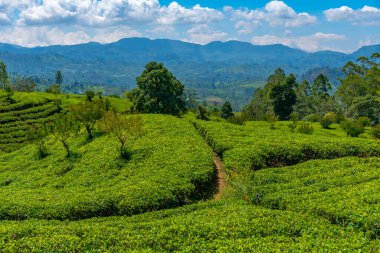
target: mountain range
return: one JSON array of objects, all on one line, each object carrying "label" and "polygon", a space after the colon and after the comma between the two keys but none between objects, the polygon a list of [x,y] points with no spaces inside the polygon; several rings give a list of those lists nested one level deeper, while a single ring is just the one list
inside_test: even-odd
[{"label": "mountain range", "polygon": [[200,45],[180,41],[164,39],[151,40],[144,38],[126,38],[110,44],[89,43],[76,45],[39,47],[29,48],[8,44],[0,44],[0,60],[5,62],[12,76],[34,76],[36,80],[42,84],[53,83],[55,71],[59,70],[63,72],[66,89],[73,92],[80,92],[89,87],[98,87],[108,93],[117,93],[135,86],[136,77],[140,75],[146,63],[153,61],[163,62],[184,85],[189,89],[195,90],[200,98],[207,99],[223,98],[231,100],[236,107],[240,107],[247,102],[255,89],[263,84],[268,76],[277,68],[282,68],[288,73],[294,73],[300,82],[304,79],[311,81],[319,72],[323,72],[337,85],[337,78],[341,76],[341,68],[347,61],[354,60],[361,56],[369,56],[375,52],[380,52],[380,45],[366,46],[350,54],[331,51],[323,51],[311,53],[281,45],[260,46],[245,42],[234,41],[222,42],[212,42],[206,45]]}]

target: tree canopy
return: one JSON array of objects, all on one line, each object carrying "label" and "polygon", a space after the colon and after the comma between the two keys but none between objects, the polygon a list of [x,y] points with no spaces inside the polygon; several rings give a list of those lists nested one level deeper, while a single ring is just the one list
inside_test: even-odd
[{"label": "tree canopy", "polygon": [[147,113],[157,113],[178,115],[185,111],[184,87],[178,79],[161,63],[151,62],[145,66],[145,69],[137,79],[137,87],[128,94],[128,96],[133,102],[133,109],[138,112]]}]

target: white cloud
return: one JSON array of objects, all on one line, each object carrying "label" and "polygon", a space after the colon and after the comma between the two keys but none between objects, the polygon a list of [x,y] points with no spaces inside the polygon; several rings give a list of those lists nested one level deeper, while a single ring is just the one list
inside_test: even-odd
[{"label": "white cloud", "polygon": [[207,23],[223,19],[223,14],[215,9],[204,7],[196,5],[191,8],[185,8],[176,2],[172,2],[169,6],[161,6],[158,0],[64,0],[44,0],[25,9],[20,13],[19,24],[30,25],[37,25],[56,24],[65,22],[83,25],[109,25],[122,24],[129,25],[133,23],[152,23],[169,25],[180,24],[194,24]]},{"label": "white cloud", "polygon": [[10,20],[8,16],[4,13],[0,13],[0,26],[1,24],[5,24],[9,23]]},{"label": "white cloud", "polygon": [[168,25],[179,24],[196,24],[205,23],[222,20],[224,15],[220,12],[210,8],[202,7],[198,4],[190,9],[188,9],[180,5],[176,2],[172,2],[169,6],[165,6],[160,9],[160,15],[157,21],[162,24]]},{"label": "white cloud", "polygon": [[74,32],[66,32],[56,28],[42,27],[26,27],[22,26],[20,27],[8,28],[0,34],[0,42],[15,44],[28,47],[56,45],[70,45],[86,43],[91,41],[103,43],[109,43],[128,37],[133,37],[140,36],[140,33],[126,26],[116,27],[104,29],[100,29],[96,31],[95,35],[91,36],[86,31],[81,30]]},{"label": "white cloud", "polygon": [[355,10],[347,6],[343,6],[339,8],[334,8],[324,11],[325,16],[328,21],[348,21],[355,25],[367,25],[380,26],[380,8],[377,8],[368,6],[364,6],[363,8]]},{"label": "white cloud", "polygon": [[201,44],[205,44],[209,43],[213,41],[226,41],[228,38],[228,34],[224,32],[211,29],[208,25],[202,24],[203,25],[198,25],[193,27],[187,31],[187,34],[189,38],[184,40],[185,41],[193,43]]},{"label": "white cloud", "polygon": [[336,49],[324,44],[327,42],[343,40],[345,39],[345,36],[336,34],[328,33],[322,33],[318,32],[310,36],[287,37],[281,37],[274,35],[270,35],[256,36],[251,39],[252,43],[259,45],[282,44],[291,47],[298,48],[303,50],[312,52],[322,50],[338,50]]},{"label": "white cloud", "polygon": [[246,34],[253,30],[256,27],[264,23],[266,23],[272,26],[294,27],[312,24],[314,24],[317,22],[317,18],[305,12],[297,13],[290,7],[282,1],[272,1],[267,3],[264,9],[234,9],[228,6],[224,7],[224,11],[230,15],[231,20],[236,21],[235,27],[237,28],[239,33]]}]

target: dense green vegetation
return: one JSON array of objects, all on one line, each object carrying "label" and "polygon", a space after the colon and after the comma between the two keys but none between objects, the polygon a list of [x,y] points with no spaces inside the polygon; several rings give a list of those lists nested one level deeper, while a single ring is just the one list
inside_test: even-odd
[{"label": "dense green vegetation", "polygon": [[[49,89],[49,93],[16,93],[6,77],[0,101],[0,132],[4,148],[0,156],[0,252],[173,252],[376,252],[380,252],[380,171],[379,115],[377,55],[370,59],[360,58],[361,66],[349,62],[345,68],[346,76],[335,95],[331,94],[331,84],[324,74],[317,74],[311,86],[307,81],[298,84],[293,74],[287,75],[280,68],[268,78],[267,85],[255,94],[254,99],[242,113],[234,112],[230,103],[226,101],[220,109],[199,104],[183,96],[183,85],[161,64],[150,62],[138,80],[139,87],[127,96],[132,100],[107,97],[90,89],[82,96],[61,94],[62,73],[57,72],[56,81]],[[361,93],[350,93],[349,98],[341,89],[352,89],[356,80]],[[185,105],[194,104],[185,115]],[[249,119],[264,119],[267,121],[246,121]],[[21,85],[30,86],[28,80]]]},{"label": "dense green vegetation", "polygon": [[294,164],[311,159],[332,159],[347,156],[359,156],[363,157],[374,156],[380,156],[380,142],[369,139],[345,137],[345,133],[336,125],[332,126],[339,128],[335,130],[328,130],[324,129],[318,124],[314,123],[314,133],[310,135],[290,131],[287,122],[281,122],[277,124],[276,129],[270,129],[270,123],[264,122],[248,122],[243,126],[227,123],[220,123],[201,121],[197,120],[195,124],[201,133],[217,152],[223,156],[227,171],[255,170],[267,167],[274,167]]},{"label": "dense green vegetation", "polygon": [[77,219],[89,217],[140,213],[146,211],[177,206],[208,194],[207,190],[211,184],[213,177],[212,154],[209,148],[191,125],[173,117],[165,116],[143,115],[145,133],[142,136],[126,143],[131,154],[129,161],[119,158],[119,151],[114,139],[107,135],[102,135],[87,143],[85,135],[70,141],[72,152],[70,159],[65,158],[65,151],[58,143],[51,143],[47,146],[49,155],[43,159],[39,159],[34,148],[27,146],[12,153],[0,156],[0,219],[20,219],[33,218],[56,219]]},{"label": "dense green vegetation", "polygon": [[267,207],[271,209],[286,210],[291,210],[303,213],[310,213],[328,219],[331,223],[360,230],[366,233],[369,238],[380,238],[380,227],[379,223],[380,217],[379,209],[380,199],[379,193],[380,187],[380,158],[365,159],[353,158],[344,158],[331,161],[321,160],[312,161],[284,169],[279,168],[256,172],[250,181],[248,189],[245,189],[246,193],[253,204]]},{"label": "dense green vegetation", "polygon": [[0,222],[0,251],[5,252],[20,252],[24,251],[33,252],[47,251],[62,252],[170,252],[176,251],[185,252],[357,252],[361,251],[370,252],[377,252],[380,248],[379,241],[371,240],[362,233],[351,227],[343,227],[332,224],[326,219],[285,210],[281,211],[258,207],[239,201],[223,201],[197,204],[171,210],[155,212],[129,217],[115,217],[68,222],[37,220],[31,220],[18,222],[12,221]]}]

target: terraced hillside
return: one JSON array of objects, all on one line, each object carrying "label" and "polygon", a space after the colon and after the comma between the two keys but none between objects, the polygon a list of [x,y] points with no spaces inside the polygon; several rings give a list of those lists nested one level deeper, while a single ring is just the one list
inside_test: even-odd
[{"label": "terraced hillside", "polygon": [[[38,159],[36,147],[28,145],[9,153],[0,155],[0,252],[380,252],[379,218],[380,214],[380,157],[380,142],[372,139],[347,137],[337,125],[330,130],[319,129],[316,124],[314,133],[310,135],[290,132],[286,122],[278,122],[276,129],[271,131],[267,122],[249,122],[244,126],[221,122],[194,120],[191,115],[181,118],[171,116],[142,114],[144,130],[142,135],[128,142],[127,147],[131,155],[130,160],[120,158],[117,141],[110,135],[97,132],[92,142],[87,140],[84,130],[70,141],[73,155],[67,159],[63,147],[51,139],[48,143],[48,156]],[[222,156],[227,174],[228,186],[219,198],[211,198],[217,184],[213,162],[213,151]],[[63,112],[70,104],[85,98],[68,96],[62,103]],[[124,109],[126,101],[115,99],[114,106]]]},{"label": "terraced hillside", "polygon": [[27,129],[30,128],[31,124],[40,124],[44,122],[53,115],[60,112],[62,108],[51,99],[41,97],[23,98],[18,96],[9,100],[3,96],[0,100],[0,150],[4,152],[8,152],[16,149],[22,147],[25,142],[27,142]]},{"label": "terraced hillside", "polygon": [[[85,100],[85,96],[77,95],[58,95],[33,92],[35,93],[25,93],[17,92],[9,99],[4,91],[0,91],[0,152],[10,152],[22,147],[28,142],[27,135],[27,129],[29,129],[31,125],[44,123],[56,113],[65,113],[70,105],[77,103],[81,101]],[[130,102],[126,100],[122,100],[117,98],[107,98],[115,108],[122,112],[127,110],[130,106]]]}]

